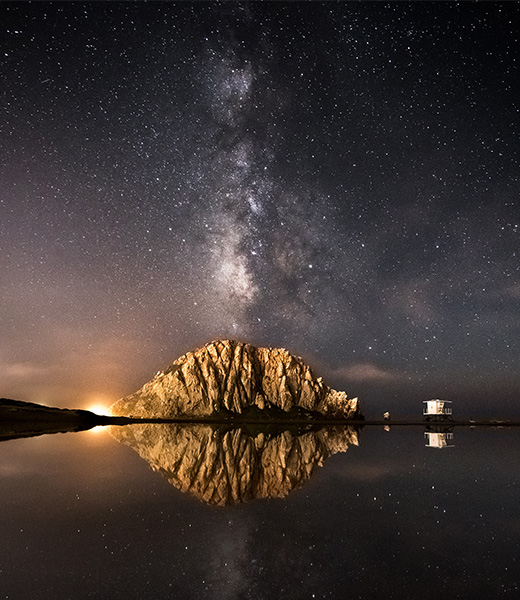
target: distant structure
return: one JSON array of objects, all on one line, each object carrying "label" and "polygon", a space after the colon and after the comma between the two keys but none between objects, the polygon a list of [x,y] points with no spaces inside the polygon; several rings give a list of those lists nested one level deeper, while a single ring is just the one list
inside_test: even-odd
[{"label": "distant structure", "polygon": [[383,419],[386,420],[390,420],[390,414],[389,412],[385,412],[384,414],[383,412]]},{"label": "distant structure", "polygon": [[436,399],[428,400],[423,402],[425,405],[423,409],[423,413],[426,421],[453,421],[452,416],[451,401],[447,401]]},{"label": "distant structure", "polygon": [[448,444],[449,441],[453,440],[453,433],[449,431],[427,431],[424,435],[427,440],[426,447],[438,448],[438,449],[442,448],[453,447],[453,444]]},{"label": "distant structure", "polygon": [[437,448],[441,448],[454,447],[449,443],[453,438],[453,425],[448,424],[453,421],[452,416],[451,402],[438,399],[424,401],[423,415],[426,421],[431,421],[436,424],[427,427],[424,435],[427,441],[426,447]]}]

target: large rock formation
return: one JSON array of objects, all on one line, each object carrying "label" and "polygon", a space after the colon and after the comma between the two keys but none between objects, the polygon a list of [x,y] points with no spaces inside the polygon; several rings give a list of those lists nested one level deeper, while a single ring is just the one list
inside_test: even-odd
[{"label": "large rock formation", "polygon": [[358,431],[350,426],[335,426],[300,432],[284,430],[273,431],[265,428],[251,433],[247,429],[201,424],[138,424],[110,428],[110,433],[117,439],[133,449],[157,471],[167,478],[169,482],[181,491],[190,493],[205,503],[216,505],[233,505],[257,498],[281,498],[302,485],[328,456],[340,452],[345,452],[349,445],[358,445]]},{"label": "large rock formation", "polygon": [[116,402],[111,408],[112,415],[145,418],[205,418],[217,416],[282,419],[286,418],[318,416],[337,419],[362,418],[358,408],[358,398],[349,399],[345,392],[338,392],[325,385],[321,378],[314,378],[309,367],[299,358],[293,356],[283,349],[259,348],[239,342],[225,340],[213,342],[193,352],[189,352],[178,359],[164,371],[158,372],[154,378],[135,393]]}]

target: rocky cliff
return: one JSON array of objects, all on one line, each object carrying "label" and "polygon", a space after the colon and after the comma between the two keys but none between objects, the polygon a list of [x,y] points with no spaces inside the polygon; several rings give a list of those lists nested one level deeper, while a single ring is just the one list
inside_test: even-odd
[{"label": "rocky cliff", "polygon": [[116,439],[132,448],[157,471],[167,478],[170,483],[180,490],[191,494],[206,503],[220,506],[233,505],[257,498],[281,498],[302,485],[328,456],[340,452],[345,452],[350,445],[358,445],[358,432],[351,426],[335,426],[298,433],[286,430],[274,432],[264,428],[254,434],[243,428],[232,428],[214,425],[194,424],[138,424],[109,428],[110,432]]},{"label": "rocky cliff", "polygon": [[321,377],[316,379],[301,358],[294,357],[284,349],[260,348],[234,341],[224,340],[213,342],[193,352],[188,352],[163,371],[158,372],[155,377],[135,393],[116,402],[111,408],[112,415],[145,418],[205,418],[217,415],[224,416],[259,418],[266,417],[275,418],[320,416],[330,418],[346,419],[361,418],[357,398],[349,399],[345,392],[335,391],[324,384]]}]

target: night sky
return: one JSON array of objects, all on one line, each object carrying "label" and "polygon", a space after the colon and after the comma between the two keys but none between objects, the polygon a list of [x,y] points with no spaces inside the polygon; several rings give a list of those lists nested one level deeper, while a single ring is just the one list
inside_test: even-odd
[{"label": "night sky", "polygon": [[112,402],[136,389],[179,355],[222,336],[267,346],[284,346],[310,363],[326,382],[360,399],[367,415],[389,410],[408,415],[420,414],[422,400],[437,396],[454,401],[454,414],[515,413],[520,411],[520,257],[518,29],[520,6],[517,2],[304,2],[0,3],[1,104],[0,109],[0,396],[70,407]]}]

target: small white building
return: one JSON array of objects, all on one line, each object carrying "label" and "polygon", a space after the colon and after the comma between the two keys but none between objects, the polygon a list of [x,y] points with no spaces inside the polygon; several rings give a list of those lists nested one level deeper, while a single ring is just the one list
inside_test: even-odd
[{"label": "small white building", "polygon": [[433,419],[434,420],[446,420],[451,419],[452,411],[451,406],[451,401],[446,401],[438,399],[434,399],[432,400],[428,400],[423,402],[425,405],[423,409],[423,415],[427,417],[427,420]]},{"label": "small white building", "polygon": [[454,447],[447,442],[451,441],[453,438],[453,433],[449,432],[425,432],[425,437],[427,440],[426,447],[439,448]]}]

